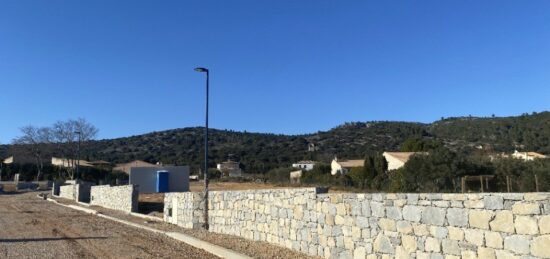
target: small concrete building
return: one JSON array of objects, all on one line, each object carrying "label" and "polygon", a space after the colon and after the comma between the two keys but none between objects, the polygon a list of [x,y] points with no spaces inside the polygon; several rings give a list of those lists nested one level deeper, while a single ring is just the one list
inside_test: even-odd
[{"label": "small concrete building", "polygon": [[158,186],[160,184],[167,184],[165,183],[159,183],[159,171],[162,175],[166,171],[168,175],[167,180],[168,189],[167,192],[185,192],[189,191],[189,166],[166,166],[160,167],[131,167],[129,177],[129,185],[138,185],[139,193],[153,193],[157,192]]},{"label": "small concrete building", "polygon": [[331,164],[331,174],[334,175],[339,174],[337,173],[344,174],[348,173],[351,168],[358,167],[363,167],[364,165],[364,159],[346,160],[339,160],[336,158],[334,158]]},{"label": "small concrete building", "polygon": [[315,161],[305,160],[307,161],[300,161],[293,164],[292,163],[292,167],[301,169],[305,171],[309,171],[313,169],[316,163]]},{"label": "small concrete building", "polygon": [[388,164],[388,171],[395,170],[400,168],[404,166],[405,164],[413,155],[418,154],[428,154],[425,152],[384,152],[383,155],[385,158]]},{"label": "small concrete building", "polygon": [[242,171],[240,167],[240,164],[241,163],[229,160],[224,162],[217,164],[217,170],[221,172],[222,173],[222,177],[238,177],[242,176]]}]

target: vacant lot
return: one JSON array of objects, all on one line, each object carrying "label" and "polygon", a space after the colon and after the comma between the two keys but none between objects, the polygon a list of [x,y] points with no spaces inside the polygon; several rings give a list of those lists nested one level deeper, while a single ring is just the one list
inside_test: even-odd
[{"label": "vacant lot", "polygon": [[36,192],[30,193],[0,194],[0,258],[217,258],[204,251],[163,236],[140,230],[50,203],[36,198]]}]

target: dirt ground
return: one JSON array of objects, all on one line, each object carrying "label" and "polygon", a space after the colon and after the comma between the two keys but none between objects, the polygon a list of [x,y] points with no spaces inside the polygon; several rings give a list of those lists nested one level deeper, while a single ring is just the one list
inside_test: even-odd
[{"label": "dirt ground", "polygon": [[[271,184],[265,183],[245,182],[241,183],[237,182],[214,182],[210,181],[209,184],[209,191],[234,190],[242,190],[261,189],[292,188],[290,187],[284,187],[278,186]],[[204,181],[194,181],[190,183],[190,191],[195,192],[202,192],[204,189]]]},{"label": "dirt ground", "polygon": [[122,225],[114,222],[57,205],[37,198],[37,192],[0,194],[0,258],[218,258],[203,250],[192,247],[175,240],[156,234]]}]

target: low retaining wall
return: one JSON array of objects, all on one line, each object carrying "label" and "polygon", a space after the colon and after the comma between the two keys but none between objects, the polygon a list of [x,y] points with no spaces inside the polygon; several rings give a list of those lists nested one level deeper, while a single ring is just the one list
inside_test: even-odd
[{"label": "low retaining wall", "polygon": [[91,191],[90,204],[116,210],[119,210],[127,212],[137,212],[138,206],[138,186],[133,185],[117,186],[101,185],[103,186],[92,186]]},{"label": "low retaining wall", "polygon": [[[321,194],[314,188],[290,189],[209,192],[209,223],[211,232],[229,234],[260,241],[266,241],[309,254],[330,258],[377,258],[377,256],[403,258],[517,258],[521,257],[550,258],[550,193],[429,194]],[[165,220],[186,228],[198,228],[202,224],[201,193],[172,193],[165,196]],[[172,216],[166,215],[171,208]]]}]

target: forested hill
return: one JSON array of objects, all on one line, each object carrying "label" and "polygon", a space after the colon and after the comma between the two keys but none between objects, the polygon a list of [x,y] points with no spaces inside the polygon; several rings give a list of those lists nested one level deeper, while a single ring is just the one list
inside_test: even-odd
[{"label": "forested hill", "polygon": [[[287,166],[298,160],[309,159],[328,161],[335,156],[342,158],[360,158],[370,151],[391,151],[400,150],[404,141],[414,137],[442,143],[451,148],[468,152],[481,145],[484,150],[499,152],[504,151],[522,150],[537,151],[543,153],[550,153],[550,111],[512,117],[490,117],[486,118],[470,117],[447,118],[428,124],[405,122],[364,122],[347,123],[324,132],[295,136],[215,130],[210,131],[210,144],[211,166],[226,159],[230,153],[243,164],[246,172],[264,172],[274,167]],[[196,168],[203,160],[203,128],[197,127],[171,130],[115,139],[94,141],[83,146],[84,158],[93,160],[100,159],[112,162],[124,162],[137,159],[153,162],[161,161],[166,164],[188,164]],[[314,143],[318,151],[308,152],[308,143]]]}]

